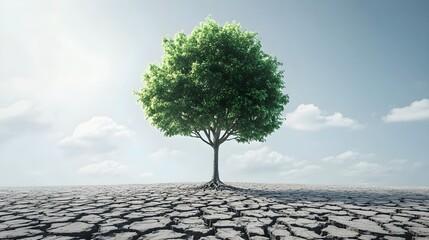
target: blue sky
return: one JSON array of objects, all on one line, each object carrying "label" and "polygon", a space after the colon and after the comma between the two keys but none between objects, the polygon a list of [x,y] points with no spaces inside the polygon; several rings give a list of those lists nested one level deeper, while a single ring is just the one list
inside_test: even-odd
[{"label": "blue sky", "polygon": [[210,14],[220,24],[235,20],[246,29],[258,32],[264,49],[284,63],[286,92],[291,98],[283,113],[287,119],[283,126],[261,143],[241,144],[229,142],[220,147],[220,173],[222,181],[328,184],[412,185],[429,185],[429,39],[429,3],[425,1],[36,1],[0,1],[0,186],[106,184],[207,181],[212,175],[212,150],[201,141],[193,138],[179,137],[166,138],[147,121],[132,92],[142,86],[140,78],[149,63],[158,63],[162,55],[161,38],[183,30],[187,34]]}]

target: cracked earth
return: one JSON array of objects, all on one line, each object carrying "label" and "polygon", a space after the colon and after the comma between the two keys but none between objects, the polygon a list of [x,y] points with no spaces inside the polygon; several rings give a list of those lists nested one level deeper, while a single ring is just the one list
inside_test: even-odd
[{"label": "cracked earth", "polygon": [[62,240],[75,239],[236,239],[262,240],[267,239],[429,239],[429,188],[380,188],[270,184],[242,184],[231,184],[244,190],[215,191],[194,189],[195,184],[175,184],[69,187],[27,188],[8,188],[0,189],[0,239],[58,239]]}]

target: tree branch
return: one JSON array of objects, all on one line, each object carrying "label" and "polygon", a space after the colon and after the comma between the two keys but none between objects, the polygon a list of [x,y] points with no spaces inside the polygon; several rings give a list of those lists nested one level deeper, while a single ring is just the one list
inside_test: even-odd
[{"label": "tree branch", "polygon": [[209,131],[211,131],[214,137],[215,134],[215,130],[214,127],[210,126],[209,129]]},{"label": "tree branch", "polygon": [[228,137],[235,131],[234,127],[235,127],[237,121],[234,121],[230,128],[224,132],[225,133],[221,136],[223,137],[220,137],[220,142],[222,143],[227,140]]},{"label": "tree branch", "polygon": [[196,136],[202,140],[202,141],[211,146],[214,144],[210,143],[212,141],[209,142],[203,138],[199,132],[195,130],[194,133],[194,134],[198,135]]},{"label": "tree branch", "polygon": [[227,138],[233,134],[235,134],[237,131],[234,129],[230,129],[228,133],[220,139],[220,143],[224,143],[223,142],[236,139],[238,137],[236,137],[229,139]]},{"label": "tree branch", "polygon": [[196,138],[201,138],[193,132],[194,135],[190,134],[192,135],[188,135],[191,137]]},{"label": "tree branch", "polygon": [[210,137],[210,132],[205,129],[203,130],[205,134],[208,139],[208,142],[209,140],[211,147],[213,144],[213,142]]},{"label": "tree branch", "polygon": [[238,137],[234,137],[232,138],[223,140],[225,141],[229,141],[238,139]]},{"label": "tree branch", "polygon": [[221,138],[220,136],[220,140],[224,139],[224,138],[231,129],[227,129],[229,130],[226,130],[222,136]]}]

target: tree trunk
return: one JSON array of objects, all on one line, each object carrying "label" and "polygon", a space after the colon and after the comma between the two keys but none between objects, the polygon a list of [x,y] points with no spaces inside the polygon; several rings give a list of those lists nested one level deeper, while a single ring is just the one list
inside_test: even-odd
[{"label": "tree trunk", "polygon": [[199,189],[222,190],[228,189],[229,190],[237,190],[238,188],[224,184],[220,179],[219,174],[219,160],[218,162],[219,154],[219,146],[220,146],[219,142],[215,140],[213,145],[212,145],[214,152],[213,172],[212,180],[205,184],[200,187],[197,188]]},{"label": "tree trunk", "polygon": [[214,182],[220,182],[218,166],[218,158],[219,148],[219,144],[215,143],[213,146],[214,154],[213,172],[213,176],[211,181]]}]

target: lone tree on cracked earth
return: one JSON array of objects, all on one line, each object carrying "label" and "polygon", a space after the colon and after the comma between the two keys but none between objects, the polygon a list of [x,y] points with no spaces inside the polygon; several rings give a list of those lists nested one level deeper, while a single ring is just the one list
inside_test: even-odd
[{"label": "lone tree on cracked earth", "polygon": [[226,187],[220,179],[218,168],[218,154],[220,145],[227,141],[234,140],[238,142],[264,141],[264,138],[280,127],[283,120],[281,116],[284,107],[288,102],[288,95],[281,93],[284,86],[283,79],[283,71],[278,69],[282,64],[274,57],[267,54],[263,51],[256,33],[241,29],[240,25],[234,22],[221,26],[212,19],[208,17],[205,22],[200,23],[189,36],[180,31],[172,38],[163,38],[163,44],[164,54],[160,65],[150,64],[143,75],[144,87],[135,92],[147,118],[151,119],[151,124],[159,129],[167,136],[182,135],[201,139],[205,143],[212,147],[214,151],[213,175],[211,180],[202,187],[216,189]]}]

